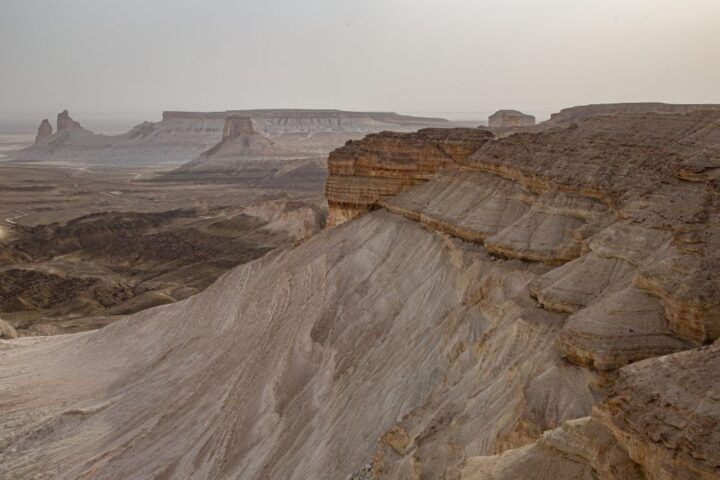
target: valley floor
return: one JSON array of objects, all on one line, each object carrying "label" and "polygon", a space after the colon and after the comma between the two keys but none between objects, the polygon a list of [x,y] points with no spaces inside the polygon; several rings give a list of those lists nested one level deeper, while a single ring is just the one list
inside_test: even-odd
[{"label": "valley floor", "polygon": [[117,319],[121,315],[180,300],[201,291],[228,269],[264,254],[270,250],[291,245],[309,236],[322,227],[324,206],[319,188],[258,188],[236,178],[210,179],[180,178],[175,182],[159,178],[169,169],[156,167],[107,167],[0,163],[0,319],[21,335],[55,334],[97,328]]}]

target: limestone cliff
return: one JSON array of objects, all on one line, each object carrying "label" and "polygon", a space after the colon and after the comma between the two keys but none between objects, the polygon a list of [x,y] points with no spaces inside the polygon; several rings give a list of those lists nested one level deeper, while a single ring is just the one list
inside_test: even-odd
[{"label": "limestone cliff", "polygon": [[328,177],[326,185],[326,195],[330,211],[328,225],[335,226],[357,215],[377,208],[383,198],[395,195],[434,177],[440,168],[450,165],[468,156],[493,137],[492,133],[485,129],[458,128],[454,129],[423,129],[413,133],[384,132],[368,136],[361,141],[350,141],[343,147],[332,152],[328,159]]},{"label": "limestone cliff", "polygon": [[275,252],[230,271],[207,290],[180,303],[147,310],[92,333],[0,342],[0,475],[13,478],[342,479],[528,480],[717,478],[720,474],[718,369],[720,200],[720,112],[699,111],[686,114],[633,114],[591,117],[567,127],[494,139],[487,130],[420,131],[414,134],[379,134],[348,145],[332,155],[327,199],[366,213],[314,236],[296,248]]}]

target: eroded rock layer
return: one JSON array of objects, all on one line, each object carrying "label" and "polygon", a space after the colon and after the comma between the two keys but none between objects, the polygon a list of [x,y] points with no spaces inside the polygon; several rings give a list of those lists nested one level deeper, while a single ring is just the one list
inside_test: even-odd
[{"label": "eroded rock layer", "polygon": [[334,226],[377,207],[383,198],[393,196],[434,177],[439,169],[450,165],[468,156],[493,137],[492,133],[485,129],[458,128],[454,129],[423,129],[413,133],[384,132],[368,136],[359,141],[350,141],[343,147],[332,152],[328,159],[328,177],[326,185],[326,195],[330,211],[328,225]]},{"label": "eroded rock layer", "polygon": [[718,334],[718,261],[720,194],[714,177],[720,164],[720,113],[695,112],[684,115],[635,114],[587,119],[570,128],[491,139],[485,130],[437,132],[375,135],[337,151],[329,177],[350,179],[328,184],[328,199],[370,212],[316,235],[296,248],[273,252],[227,273],[205,291],[182,302],[141,312],[93,333],[0,342],[0,476],[64,478],[423,479],[707,479],[720,477],[717,341]]}]

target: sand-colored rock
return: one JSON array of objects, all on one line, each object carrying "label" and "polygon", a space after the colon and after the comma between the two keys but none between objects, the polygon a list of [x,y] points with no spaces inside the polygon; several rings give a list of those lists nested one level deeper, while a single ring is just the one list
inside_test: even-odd
[{"label": "sand-colored rock", "polygon": [[38,129],[35,141],[36,143],[41,141],[53,135],[52,126],[48,119],[44,119],[39,126]]},{"label": "sand-colored rock", "polygon": [[310,110],[261,109],[257,110],[233,110],[221,112],[187,112],[169,111],[163,112],[161,121],[143,122],[125,133],[118,135],[97,134],[83,128],[64,111],[58,115],[58,132],[44,141],[12,154],[12,158],[25,161],[60,162],[91,164],[157,164],[170,163],[178,165],[194,160],[202,153],[211,149],[223,140],[226,117],[251,118],[256,131],[280,146],[295,152],[302,151],[305,157],[325,157],[333,149],[343,145],[347,140],[361,138],[366,134],[385,130],[412,131],[426,127],[443,127],[453,125],[443,118],[415,117],[386,112],[355,112],[335,110]]},{"label": "sand-colored rock", "polygon": [[67,110],[65,110],[57,114],[57,131],[58,133],[69,130],[80,128],[80,124],[76,121],[71,118]]},{"label": "sand-colored rock", "polygon": [[556,429],[545,432],[538,441],[525,447],[506,451],[500,455],[470,458],[460,467],[448,473],[448,478],[454,478],[458,480],[554,480],[559,479],[645,480],[645,476],[641,467],[631,460],[612,435],[601,423],[589,416],[567,422]]},{"label": "sand-colored rock", "polygon": [[532,127],[536,124],[535,117],[516,110],[504,109],[497,111],[488,117],[488,126],[497,136],[503,136]]},{"label": "sand-colored rock", "polygon": [[207,290],[182,302],[143,311],[93,333],[3,342],[0,346],[0,446],[0,476],[66,478],[339,479],[623,479],[718,478],[719,470],[718,345],[697,347],[718,337],[720,191],[706,170],[688,179],[683,169],[700,154],[714,160],[720,140],[720,112],[693,112],[686,114],[633,114],[591,117],[569,127],[492,139],[486,130],[403,134],[386,133],[351,143],[332,155],[327,192],[331,207],[342,207],[336,217],[368,211],[293,248],[274,252],[228,272]]},{"label": "sand-colored rock", "polygon": [[597,413],[598,418],[612,431],[620,444],[636,462],[640,463],[651,478],[659,480],[682,479],[715,479],[720,477],[720,344],[716,341],[713,345],[636,363],[621,370],[614,397],[600,406]]},{"label": "sand-colored rock", "polygon": [[377,208],[384,198],[396,195],[435,176],[438,170],[468,156],[493,137],[492,133],[485,129],[464,129],[423,129],[414,133],[385,132],[369,136],[359,141],[350,141],[343,147],[332,152],[328,159],[328,177],[326,185],[326,195],[330,210],[328,225],[335,226],[357,215]]},{"label": "sand-colored rock", "polygon": [[595,104],[566,108],[557,113],[553,113],[548,121],[542,123],[547,126],[554,125],[566,126],[576,122],[581,121],[593,116],[604,115],[629,114],[684,114],[701,110],[720,110],[720,105],[716,104],[673,104],[654,102],[637,102],[635,103],[623,103]]},{"label": "sand-colored rock", "polygon": [[18,337],[17,332],[13,326],[6,321],[0,318],[0,339],[13,339]]}]

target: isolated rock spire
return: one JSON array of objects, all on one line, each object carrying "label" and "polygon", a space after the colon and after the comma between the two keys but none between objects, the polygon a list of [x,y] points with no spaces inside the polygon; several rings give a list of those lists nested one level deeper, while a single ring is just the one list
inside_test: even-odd
[{"label": "isolated rock spire", "polygon": [[39,125],[36,137],[36,142],[38,142],[45,138],[52,136],[52,126],[48,119],[43,119],[40,125]]}]

